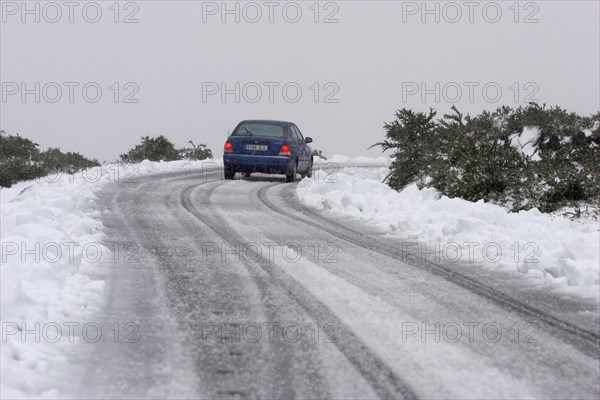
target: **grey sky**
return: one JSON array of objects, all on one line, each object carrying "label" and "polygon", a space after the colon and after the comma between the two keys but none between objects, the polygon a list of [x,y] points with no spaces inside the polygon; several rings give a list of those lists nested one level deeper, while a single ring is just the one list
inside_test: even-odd
[{"label": "grey sky", "polygon": [[[22,2],[2,1],[1,52],[1,80],[3,86],[0,129],[35,139],[43,148],[53,146],[110,161],[139,141],[139,136],[164,134],[182,146],[190,139],[208,144],[219,157],[226,134],[240,119],[255,118],[295,120],[305,135],[314,137],[314,146],[328,154],[379,155],[379,149],[365,150],[384,136],[382,126],[400,108],[448,110],[460,87],[463,95],[456,103],[460,110],[473,113],[503,105],[516,106],[525,102],[526,96],[584,114],[600,110],[599,44],[600,9],[597,1],[485,2],[426,2],[432,14],[421,15],[423,2],[363,1],[339,2],[298,2],[302,15],[295,24],[296,6],[278,2],[238,3],[240,23],[235,22],[236,13],[221,16],[222,2],[181,1],[121,2],[116,17],[114,1],[98,2],[103,13],[95,24],[95,5],[80,1],[66,7],[63,0],[56,2],[63,15],[55,24],[56,7],[38,3],[40,23],[35,23],[35,13],[22,15]],[[20,84],[24,82],[30,90],[40,81],[40,103],[35,103],[35,94],[28,94],[22,103]],[[93,104],[94,86],[90,86],[87,100],[81,95],[84,84],[92,82],[102,88],[102,97]],[[234,89],[222,103],[220,93],[208,95],[206,90],[216,88],[211,82]],[[75,81],[73,103],[69,102],[69,87],[63,83]],[[49,82],[57,82],[63,95],[53,104],[57,88]],[[421,84],[432,90],[422,102]],[[138,23],[123,23],[123,19],[131,13]],[[263,15],[256,23],[249,22],[256,17],[257,4]],[[118,103],[114,102],[115,82],[119,83]],[[138,103],[123,102],[138,87],[139,91],[130,98]],[[240,86],[238,104],[234,93],[236,81]],[[303,91],[297,102],[293,102],[298,87]],[[493,23],[497,9],[502,10],[498,22]],[[256,87],[261,87],[262,97],[257,100]],[[35,10],[36,2],[29,1],[28,8]],[[338,23],[324,23],[326,16]],[[229,1],[228,7],[233,10],[237,3]]]}]

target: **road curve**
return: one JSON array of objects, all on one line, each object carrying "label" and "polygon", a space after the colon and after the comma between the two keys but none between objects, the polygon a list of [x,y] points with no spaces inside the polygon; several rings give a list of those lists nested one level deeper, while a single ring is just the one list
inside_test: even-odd
[{"label": "road curve", "polygon": [[[222,181],[220,173],[182,172],[139,178],[137,183],[111,185],[98,195],[108,244],[136,244],[135,262],[104,265],[108,290],[107,304],[98,319],[105,324],[134,322],[139,329],[138,343],[119,343],[105,339],[82,352],[76,375],[81,382],[74,396],[92,398],[394,398],[597,398],[600,394],[600,377],[597,320],[571,319],[543,308],[544,303],[518,289],[514,292],[461,270],[406,259],[391,242],[345,221],[332,221],[302,207],[293,196],[294,185],[277,178],[252,178],[236,181]],[[589,307],[573,301],[567,308]]]}]

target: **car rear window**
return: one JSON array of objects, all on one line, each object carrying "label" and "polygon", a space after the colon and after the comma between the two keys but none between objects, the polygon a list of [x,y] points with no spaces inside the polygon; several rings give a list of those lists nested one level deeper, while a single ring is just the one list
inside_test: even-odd
[{"label": "car rear window", "polygon": [[264,137],[283,138],[285,131],[283,126],[274,124],[258,123],[245,123],[238,126],[238,127],[232,135],[235,136],[255,136]]}]

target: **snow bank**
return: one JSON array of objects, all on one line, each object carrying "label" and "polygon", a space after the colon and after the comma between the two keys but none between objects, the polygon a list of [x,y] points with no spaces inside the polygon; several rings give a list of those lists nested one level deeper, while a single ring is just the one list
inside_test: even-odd
[{"label": "snow bank", "polygon": [[207,160],[203,161],[179,161],[164,163],[146,161],[131,165],[109,164],[72,175],[57,175],[19,183],[10,188],[0,189],[0,234],[1,250],[0,277],[0,321],[2,325],[2,344],[0,354],[0,391],[2,398],[39,397],[55,397],[59,395],[51,376],[66,360],[64,354],[75,347],[84,333],[81,326],[102,306],[104,283],[101,262],[112,258],[111,252],[103,243],[102,225],[96,205],[95,192],[109,182],[130,182],[143,175],[184,170],[217,168],[221,161]]},{"label": "snow bank", "polygon": [[598,222],[575,223],[566,218],[542,214],[536,209],[514,213],[507,212],[504,208],[481,201],[474,203],[459,199],[451,199],[441,195],[434,189],[419,190],[414,184],[397,193],[382,182],[389,170],[385,168],[344,168],[335,172],[335,179],[304,179],[298,185],[297,194],[301,202],[307,206],[333,215],[348,217],[364,222],[381,231],[402,239],[427,243],[426,249],[439,249],[445,262],[462,262],[519,272],[529,277],[543,279],[553,287],[577,286],[577,293],[598,296],[600,258]]},{"label": "snow bank", "polygon": [[389,164],[391,160],[390,157],[382,156],[376,158],[360,156],[352,158],[344,155],[336,154],[326,160],[320,159],[314,162],[344,163],[355,164],[378,164],[376,163],[385,164]]}]

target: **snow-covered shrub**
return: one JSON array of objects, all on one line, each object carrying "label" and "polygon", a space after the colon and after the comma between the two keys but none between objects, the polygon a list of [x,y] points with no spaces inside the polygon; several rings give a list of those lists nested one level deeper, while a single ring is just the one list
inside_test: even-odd
[{"label": "snow-covered shrub", "polygon": [[404,109],[397,111],[395,120],[385,125],[386,139],[378,144],[384,151],[393,150],[393,160],[386,182],[397,191],[414,181],[421,187],[433,187],[449,197],[457,197],[472,201],[483,200],[507,206],[514,211],[536,208],[548,213],[564,206],[573,206],[582,202],[597,202],[600,196],[600,112],[590,117],[583,117],[556,107],[552,108],[532,104],[516,109],[502,107],[493,112],[485,111],[474,117],[464,116],[453,106],[453,112],[437,120],[434,109],[426,113]]},{"label": "snow-covered shrub", "polygon": [[313,157],[318,157],[323,160],[327,160],[327,157],[324,155],[322,151],[317,149],[313,149],[312,154]]}]

